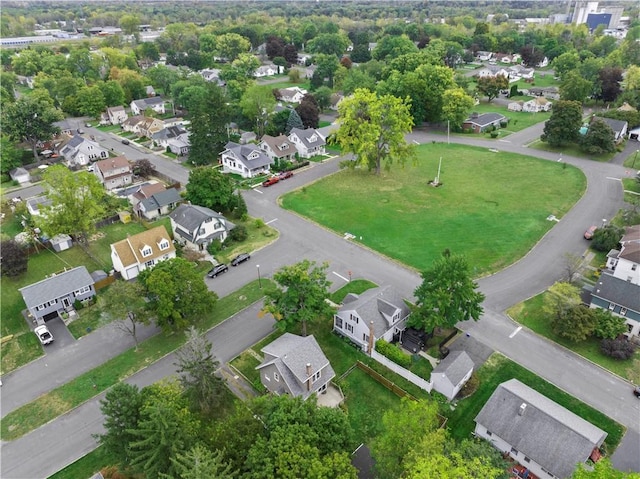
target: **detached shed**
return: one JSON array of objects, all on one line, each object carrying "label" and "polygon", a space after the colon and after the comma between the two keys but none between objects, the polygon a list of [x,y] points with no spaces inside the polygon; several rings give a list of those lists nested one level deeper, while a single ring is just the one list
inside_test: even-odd
[{"label": "detached shed", "polygon": [[26,183],[30,181],[30,174],[25,168],[19,167],[10,171],[9,175],[12,180],[22,184]]},{"label": "detached shed", "polygon": [[474,368],[474,364],[470,357],[463,351],[453,351],[431,372],[431,381],[435,390],[444,395],[448,400],[452,400],[472,375]]},{"label": "detached shed", "polygon": [[58,252],[63,251],[69,249],[72,245],[72,239],[69,235],[65,234],[59,234],[50,239],[51,246],[53,247],[54,251]]}]

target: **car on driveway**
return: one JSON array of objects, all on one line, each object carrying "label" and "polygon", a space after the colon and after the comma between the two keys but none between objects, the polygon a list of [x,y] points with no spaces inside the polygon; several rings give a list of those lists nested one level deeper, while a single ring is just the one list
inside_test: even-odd
[{"label": "car on driveway", "polygon": [[263,187],[267,187],[277,183],[279,182],[279,180],[278,176],[273,176],[264,181],[262,184]]},{"label": "car on driveway", "polygon": [[585,232],[584,234],[584,238],[588,240],[591,240],[597,228],[597,226],[590,226]]},{"label": "car on driveway", "polygon": [[280,181],[281,180],[284,180],[292,177],[293,176],[293,172],[291,171],[286,171],[279,173],[278,177]]},{"label": "car on driveway", "polygon": [[36,334],[42,345],[46,345],[52,343],[54,340],[53,336],[48,329],[46,325],[40,325],[35,328],[34,331]]},{"label": "car on driveway", "polygon": [[231,264],[232,266],[236,266],[250,259],[250,254],[246,253],[242,253],[232,259]]},{"label": "car on driveway", "polygon": [[208,272],[207,276],[210,278],[214,278],[218,275],[228,271],[228,267],[225,263],[221,263],[216,265]]}]

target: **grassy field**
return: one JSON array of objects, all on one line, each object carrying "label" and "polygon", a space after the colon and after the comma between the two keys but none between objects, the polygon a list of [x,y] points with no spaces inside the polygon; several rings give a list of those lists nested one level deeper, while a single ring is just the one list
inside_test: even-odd
[{"label": "grassy field", "polygon": [[378,285],[370,281],[363,279],[356,279],[349,282],[331,294],[329,299],[336,304],[341,304],[345,296],[350,293],[360,294],[367,290],[378,286]]},{"label": "grassy field", "polygon": [[[52,390],[33,401],[7,414],[0,423],[0,436],[5,440],[14,440],[67,412],[156,361],[181,346],[186,340],[185,334],[159,334],[140,343],[137,351],[132,348],[61,386]],[[259,300],[263,295],[263,289],[259,287],[258,282],[253,281],[237,291],[219,300],[214,308],[196,324],[200,331],[205,331]],[[264,280],[266,288],[271,280]]]},{"label": "grassy field", "polygon": [[542,293],[526,301],[513,306],[507,312],[513,319],[542,336],[569,349],[604,368],[622,377],[632,381],[640,379],[639,373],[640,369],[640,351],[636,351],[632,359],[624,361],[615,360],[601,353],[599,346],[600,341],[596,338],[591,338],[585,341],[576,343],[559,336],[553,332],[550,319],[542,310],[545,293]]},{"label": "grassy field", "polygon": [[570,145],[562,147],[555,147],[539,140],[537,140],[526,146],[535,149],[557,153],[561,159],[563,154],[576,157],[589,159],[594,161],[603,162],[609,162],[617,153],[617,151],[610,153],[598,155],[590,155],[581,150],[577,145]]},{"label": "grassy field", "polygon": [[471,433],[475,426],[474,419],[499,384],[510,379],[515,378],[588,421],[607,432],[608,436],[604,444],[608,453],[612,453],[618,445],[624,434],[624,427],[598,411],[590,407],[498,353],[494,353],[489,359],[477,372],[480,384],[476,392],[469,397],[459,401],[454,411],[444,411],[448,419],[447,424],[454,439],[459,440],[471,437]]},{"label": "grassy field", "polygon": [[[523,256],[554,225],[545,219],[551,214],[561,218],[581,196],[586,186],[584,175],[573,167],[502,152],[496,153],[480,148],[437,143],[418,146],[416,165],[408,164],[403,168],[396,165],[378,177],[366,171],[348,169],[284,196],[282,202],[284,207],[295,211],[341,234],[349,232],[365,245],[387,256],[420,270],[426,269],[447,248],[456,253],[464,253],[475,277],[497,271]],[[440,179],[443,186],[434,189],[427,183],[436,176],[440,156],[443,160]]]}]

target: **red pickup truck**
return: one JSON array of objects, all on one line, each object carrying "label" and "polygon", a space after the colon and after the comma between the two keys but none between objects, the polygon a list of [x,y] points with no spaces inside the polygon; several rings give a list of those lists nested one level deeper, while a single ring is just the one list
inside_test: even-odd
[{"label": "red pickup truck", "polygon": [[269,178],[262,183],[263,188],[264,187],[266,187],[270,186],[279,182],[279,178],[276,176],[272,176],[274,177]]}]

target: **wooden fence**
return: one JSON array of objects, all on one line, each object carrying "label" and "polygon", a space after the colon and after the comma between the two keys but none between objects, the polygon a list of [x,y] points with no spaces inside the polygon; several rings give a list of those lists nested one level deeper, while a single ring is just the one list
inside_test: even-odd
[{"label": "wooden fence", "polygon": [[94,285],[95,290],[97,291],[111,284],[116,280],[115,276],[111,275],[113,276],[108,276],[105,278],[96,282]]},{"label": "wooden fence", "polygon": [[398,386],[394,383],[389,380],[379,373],[371,368],[360,361],[357,361],[356,366],[361,370],[381,384],[395,394],[400,397],[407,397],[412,400],[417,401],[415,397]]}]

